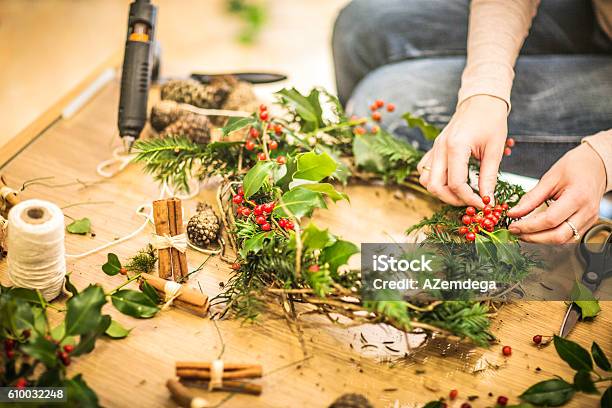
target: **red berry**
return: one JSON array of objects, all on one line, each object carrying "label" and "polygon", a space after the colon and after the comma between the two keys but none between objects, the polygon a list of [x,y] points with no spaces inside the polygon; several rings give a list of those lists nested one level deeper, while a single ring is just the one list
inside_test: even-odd
[{"label": "red berry", "polygon": [[493,209],[493,211],[502,212],[503,210],[502,206],[499,204],[497,204]]},{"label": "red berry", "polygon": [[5,352],[8,359],[13,359],[15,357],[15,353],[14,350],[10,349],[12,350],[6,350],[6,352]]},{"label": "red berry", "polygon": [[515,140],[512,138],[508,138],[506,141],[506,146],[512,148],[515,144]]},{"label": "red berry", "polygon": [[377,99],[375,102],[376,107],[379,108],[383,107],[384,105],[384,101],[380,99]]},{"label": "red berry", "polygon": [[494,217],[500,219],[498,218],[502,218],[501,217],[502,212],[500,211],[493,211],[493,215]]},{"label": "red berry", "polygon": [[456,389],[452,389],[449,393],[449,398],[452,400],[456,399],[458,395],[458,390]]},{"label": "red berry", "polygon": [[308,269],[308,271],[313,272],[318,272],[320,269],[319,265],[314,264],[316,265],[311,265]]},{"label": "red berry", "polygon": [[371,127],[370,132],[372,134],[377,134],[380,130],[379,126],[378,126],[375,125]]},{"label": "red berry", "polygon": [[501,205],[503,210],[505,211],[509,209],[509,205],[506,203],[504,203]]},{"label": "red berry", "polygon": [[256,138],[255,139],[259,137],[260,133],[257,129],[252,127],[249,132],[249,136],[252,138]]},{"label": "red berry", "polygon": [[67,353],[71,353],[74,349],[74,346],[69,344],[63,346],[63,350]]},{"label": "red berry", "polygon": [[373,104],[369,107],[371,111],[375,111],[379,108],[375,105],[377,104]]},{"label": "red berry", "polygon": [[483,195],[482,200],[484,204],[489,204],[491,202],[491,198],[488,196],[484,196]]},{"label": "red berry", "polygon": [[283,130],[282,126],[280,124],[276,124],[274,127],[274,131],[276,135],[281,135]]},{"label": "red berry", "polygon": [[512,348],[509,346],[503,346],[502,350],[502,354],[505,356],[510,356],[512,353]]},{"label": "red berry", "polygon": [[293,222],[292,222],[288,220],[285,227],[288,230],[292,230],[294,229],[294,225]]},{"label": "red berry", "polygon": [[15,344],[15,340],[11,339],[5,339],[4,342],[4,347],[6,351],[11,350],[13,349]]},{"label": "red berry", "polygon": [[239,270],[241,268],[241,264],[237,262],[233,262],[235,263],[232,263],[231,268],[234,270]]},{"label": "red berry", "polygon": [[386,108],[388,112],[393,112],[395,109],[395,105],[392,103],[388,103]]},{"label": "red berry", "polygon": [[278,222],[278,223],[281,228],[285,228],[287,223],[287,220],[283,218],[281,218]]},{"label": "red berry", "polygon": [[535,344],[540,344],[542,341],[542,336],[540,335],[536,335],[532,337],[534,338],[532,339]]},{"label": "red berry", "polygon": [[262,225],[266,223],[268,223],[267,222],[266,218],[262,215],[258,216],[255,220],[257,224]]},{"label": "red berry", "polygon": [[256,145],[252,140],[247,140],[245,143],[245,148],[249,151],[255,150],[254,149]]},{"label": "red berry", "polygon": [[366,133],[366,129],[360,126],[358,126],[354,128],[354,133],[358,135],[364,135]]},{"label": "red berry", "polygon": [[465,213],[466,214],[470,216],[474,216],[476,214],[476,210],[475,208],[470,206],[466,208]]},{"label": "red berry", "polygon": [[15,383],[15,387],[21,389],[25,388],[27,385],[28,384],[26,379],[22,377],[21,377],[17,379]]},{"label": "red berry", "polygon": [[237,194],[243,196],[244,194],[244,189],[242,185],[240,185],[237,189]]},{"label": "red berry", "polygon": [[469,402],[465,402],[461,404],[460,408],[471,408],[471,404],[467,403]]},{"label": "red berry", "polygon": [[381,116],[380,112],[373,112],[371,116],[372,120],[376,121],[380,121],[382,118],[382,114]]},{"label": "red berry", "polygon": [[263,213],[263,209],[261,205],[257,205],[256,207],[255,205],[254,211],[253,209],[255,215],[258,216],[262,215]]},{"label": "red berry", "polygon": [[259,107],[260,112],[267,111],[267,106],[265,104],[261,104]]},{"label": "red berry", "polygon": [[482,226],[486,229],[493,227],[494,225],[493,221],[490,219],[485,219],[483,222]]},{"label": "red berry", "polygon": [[464,215],[461,220],[463,224],[468,225],[472,223],[472,218],[468,215]]},{"label": "red berry", "polygon": [[251,210],[248,208],[246,207],[244,207],[242,208],[240,213],[245,217],[247,217],[251,214]]},{"label": "red berry", "polygon": [[65,352],[61,352],[60,351],[59,356],[65,366],[69,366],[71,362],[70,356]]},{"label": "red berry", "polygon": [[275,204],[274,202],[270,202],[270,203],[263,204],[262,208],[265,213],[271,213],[273,210],[275,206]]},{"label": "red berry", "polygon": [[482,224],[484,220],[483,216],[480,214],[476,214],[472,219],[473,222],[478,224]]},{"label": "red berry", "polygon": [[267,121],[269,119],[269,115],[267,111],[261,111],[259,115],[260,120],[265,121]]},{"label": "red berry", "polygon": [[270,224],[266,222],[267,223],[265,223],[261,225],[261,229],[264,231],[269,231],[271,230],[271,226]]},{"label": "red berry", "polygon": [[497,399],[497,404],[501,406],[506,406],[508,402],[508,398],[504,396],[499,396]]},{"label": "red berry", "polygon": [[512,153],[512,149],[510,147],[506,147],[505,149],[504,147],[504,155],[506,156],[510,156]]},{"label": "red berry", "polygon": [[483,214],[486,216],[490,215],[492,212],[492,210],[490,206],[486,205],[485,206],[483,209]]},{"label": "red berry", "polygon": [[276,162],[280,165],[284,165],[286,162],[286,158],[283,156],[279,156],[276,158]]},{"label": "red berry", "polygon": [[232,202],[235,204],[241,204],[243,201],[243,196],[241,195],[237,195],[237,194],[232,197]]},{"label": "red berry", "polygon": [[468,227],[464,226],[460,227],[458,231],[460,233],[458,234],[464,235],[468,233],[469,231]]},{"label": "red berry", "polygon": [[267,160],[267,157],[265,153],[264,152],[260,152],[257,156],[260,161],[264,161]]},{"label": "red berry", "polygon": [[278,142],[277,142],[273,140],[271,141],[270,141],[268,146],[270,150],[276,150],[278,147]]},{"label": "red berry", "polygon": [[480,226],[478,225],[473,225],[473,231],[474,233],[478,233],[480,230]]},{"label": "red berry", "polygon": [[474,241],[476,237],[475,233],[471,232],[468,232],[465,237],[469,241]]}]

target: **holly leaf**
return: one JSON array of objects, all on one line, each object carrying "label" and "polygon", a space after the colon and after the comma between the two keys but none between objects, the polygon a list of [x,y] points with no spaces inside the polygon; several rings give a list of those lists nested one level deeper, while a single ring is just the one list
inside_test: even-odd
[{"label": "holly leaf", "polygon": [[73,356],[77,356],[89,353],[95,348],[95,344],[98,338],[107,330],[111,323],[111,319],[110,315],[103,315],[100,319],[98,324],[95,329],[91,331],[80,336],[80,340],[71,354]]},{"label": "holly leaf", "polygon": [[139,318],[152,318],[159,310],[159,309],[148,296],[141,292],[128,289],[123,289],[111,295],[111,300],[116,309],[127,315]]},{"label": "holly leaf", "polygon": [[334,244],[323,249],[321,253],[321,262],[329,264],[329,269],[332,274],[336,274],[338,267],[346,264],[351,256],[359,252],[359,248],[351,242],[342,240],[337,240]]},{"label": "holly leaf", "polygon": [[574,387],[577,391],[581,391],[585,393],[592,394],[599,394],[592,379],[590,371],[584,370],[580,370],[575,373],[574,379]]},{"label": "holly leaf", "polygon": [[574,342],[555,335],[553,341],[556,350],[560,357],[571,367],[575,370],[581,370],[592,371],[593,367],[591,357],[588,351],[578,344]]},{"label": "holly leaf", "polygon": [[447,406],[448,405],[438,400],[435,401],[431,401],[425,404],[423,408],[443,408]]},{"label": "holly leaf", "polygon": [[90,219],[86,217],[78,220],[75,220],[66,226],[67,233],[75,234],[84,235],[91,232],[91,223]]},{"label": "holly leaf", "polygon": [[353,155],[357,166],[367,171],[378,173],[385,172],[387,164],[383,156],[375,149],[371,147],[373,139],[377,136],[367,135],[358,135],[354,137],[353,146]]},{"label": "holly leaf", "polygon": [[97,395],[87,384],[83,379],[82,374],[78,374],[71,379],[66,381],[65,380],[66,394],[68,398],[69,406],[90,407],[98,407],[99,403]]},{"label": "holly leaf", "polygon": [[106,302],[104,291],[100,286],[94,285],[90,285],[79,294],[70,298],[67,303],[67,311],[65,319],[65,323],[66,327],[65,332],[68,336],[83,334],[95,329],[99,324],[101,317],[101,308]]},{"label": "holly leaf", "polygon": [[271,237],[272,233],[270,232],[263,232],[255,235],[245,241],[244,242],[240,251],[240,256],[245,259],[248,254],[252,252],[253,253],[258,253],[263,247],[264,242],[266,238]]},{"label": "holly leaf", "polygon": [[272,170],[276,164],[275,162],[271,161],[258,161],[257,164],[248,171],[244,178],[243,183],[244,195],[247,199],[260,190],[267,178],[272,174]]},{"label": "holly leaf", "polygon": [[72,283],[70,279],[70,274],[66,274],[65,279],[65,289],[73,296],[75,296],[79,294],[78,290]]},{"label": "holly leaf", "polygon": [[120,261],[117,255],[113,253],[108,253],[107,257],[107,261],[102,267],[103,272],[110,276],[113,276],[119,274],[122,266]]},{"label": "holly leaf", "polygon": [[106,330],[105,333],[108,337],[115,339],[121,339],[127,337],[131,330],[132,329],[129,330],[122,326],[120,323],[115,320],[111,320],[110,324]]},{"label": "holly leaf", "polygon": [[336,161],[325,152],[318,154],[314,152],[307,152],[309,153],[304,153],[297,156],[297,171],[293,174],[293,179],[301,179],[315,181],[319,181],[330,176],[335,172],[337,165]]},{"label": "holly leaf", "polygon": [[425,139],[429,140],[433,140],[440,134],[441,130],[425,121],[422,117],[414,116],[410,113],[405,113],[402,117],[407,123],[408,127],[413,128],[419,128],[423,135]]},{"label": "holly leaf", "polygon": [[290,189],[289,185],[292,181],[294,173],[297,171],[297,157],[287,157],[287,161],[285,166],[286,168],[286,172],[284,176],[276,181],[276,185],[281,188],[281,190],[285,191]]},{"label": "holly leaf", "polygon": [[288,209],[295,217],[299,219],[304,216],[309,216],[315,208],[327,208],[321,194],[301,187],[297,187],[283,194],[281,201],[274,209],[274,213],[282,217],[289,217],[289,213],[284,209]]},{"label": "holly leaf", "polygon": [[34,358],[42,362],[47,367],[51,368],[56,366],[58,362],[56,352],[57,354],[57,345],[43,336],[36,336],[30,340],[30,342],[21,346],[21,351]]},{"label": "holly leaf", "polygon": [[612,386],[609,386],[604,393],[601,398],[600,403],[601,408],[612,408]]},{"label": "holly leaf", "polygon": [[336,202],[340,200],[346,200],[350,202],[350,200],[347,194],[342,192],[338,192],[331,184],[327,183],[306,183],[300,185],[300,187],[313,191],[319,192],[324,194],[328,196],[332,201]]},{"label": "holly leaf", "polygon": [[228,120],[226,124],[222,129],[223,136],[227,136],[231,133],[237,131],[255,123],[256,123],[256,119],[251,116],[247,117],[232,117]]},{"label": "holly leaf", "polygon": [[323,230],[319,229],[311,222],[304,230],[302,234],[302,240],[304,247],[311,249],[322,249],[325,247],[332,245],[336,242],[336,237],[329,233],[328,229]]},{"label": "holly leaf", "polygon": [[570,300],[578,306],[581,310],[581,316],[583,319],[586,318],[595,317],[600,311],[599,301],[595,298],[592,292],[584,285],[580,282],[576,281],[570,293]]},{"label": "holly leaf", "polygon": [[596,342],[593,342],[591,349],[591,353],[596,364],[600,368],[605,371],[611,371],[611,366],[609,361],[604,352]]},{"label": "holly leaf", "polygon": [[518,397],[535,405],[557,406],[562,405],[568,401],[573,397],[575,390],[571,384],[561,379],[550,379],[538,383],[532,386]]},{"label": "holly leaf", "polygon": [[290,89],[283,89],[276,93],[276,94],[280,95],[295,112],[307,125],[304,129],[315,130],[318,126],[319,120],[317,116],[317,109],[314,107],[309,99],[300,93],[294,88]]},{"label": "holly leaf", "polygon": [[155,304],[159,304],[160,300],[160,298],[157,292],[154,287],[145,280],[140,286],[141,291]]}]

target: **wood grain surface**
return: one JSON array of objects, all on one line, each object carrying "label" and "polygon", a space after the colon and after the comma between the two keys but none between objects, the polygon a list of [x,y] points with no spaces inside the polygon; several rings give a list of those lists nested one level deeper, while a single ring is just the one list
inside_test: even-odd
[{"label": "wood grain surface", "polygon": [[[256,381],[264,387],[260,397],[237,395],[223,403],[228,407],[325,407],[344,392],[356,392],[366,394],[376,407],[396,406],[411,407],[448,394],[453,387],[459,390],[459,397],[451,406],[459,406],[469,396],[479,396],[471,404],[475,407],[493,406],[497,395],[505,395],[517,403],[517,395],[535,382],[558,375],[571,380],[572,370],[556,356],[553,346],[537,350],[530,341],[534,334],[551,334],[558,330],[565,308],[562,302],[522,302],[503,307],[494,319],[493,331],[501,342],[486,349],[435,341],[420,349],[418,336],[407,337],[412,348],[406,348],[406,337],[394,330],[376,326],[345,328],[333,325],[321,317],[304,316],[302,322],[307,360],[299,343],[295,326],[288,323],[274,306],[253,325],[231,319],[216,322],[225,344],[224,360],[228,362],[262,364],[265,377]],[[52,177],[22,191],[22,198],[42,198],[66,207],[65,215],[75,218],[87,216],[91,219],[95,237],[68,235],[66,239],[67,253],[81,252],[129,233],[143,222],[134,210],[141,204],[153,202],[159,195],[158,186],[135,165],[110,180],[100,180],[94,171],[97,163],[110,157],[114,144],[118,83],[111,83],[75,117],[57,122],[1,170],[10,186],[17,188],[25,181],[40,177]],[[222,345],[213,322],[176,309],[168,310],[149,320],[138,320],[121,314],[109,306],[104,310],[133,331],[125,340],[100,340],[92,353],[77,360],[69,370],[73,373],[82,372],[88,384],[96,390],[104,407],[175,407],[165,387],[165,381],[174,376],[175,361],[210,361],[219,355]],[[352,202],[332,205],[330,211],[319,211],[316,221],[355,242],[402,241],[405,228],[431,212],[435,203],[409,192],[369,186],[354,186],[346,189]],[[69,270],[77,287],[82,288],[91,283],[100,283],[108,290],[121,283],[121,276],[107,277],[100,269],[107,256],[105,251],[77,261],[69,260]],[[612,303],[602,302],[602,313],[592,322],[579,324],[569,337],[585,346],[596,340],[610,354],[612,350],[610,331]],[[211,257],[189,283],[212,297],[219,292],[221,283],[227,280],[231,268],[216,257]],[[125,259],[147,243],[153,229],[150,225],[141,235],[110,250]],[[578,395],[569,407],[597,406],[597,397]],[[188,260],[191,270],[201,264],[207,257],[189,250]],[[198,199],[213,203],[214,185],[204,185]],[[227,394],[201,392],[213,404],[221,401]],[[184,201],[186,218],[193,213],[197,200]],[[501,345],[511,345],[514,353],[507,359],[501,355]],[[7,284],[6,263],[0,262],[1,283]],[[491,363],[488,368],[472,373],[483,362]],[[362,338],[378,347],[364,347]],[[395,352],[381,344],[388,341]]]}]

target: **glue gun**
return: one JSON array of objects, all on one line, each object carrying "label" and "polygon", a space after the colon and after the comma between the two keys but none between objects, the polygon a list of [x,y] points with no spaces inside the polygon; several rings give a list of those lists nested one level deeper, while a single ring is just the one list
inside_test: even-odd
[{"label": "glue gun", "polygon": [[146,123],[147,115],[147,103],[152,71],[154,46],[153,46],[157,9],[149,0],[134,0],[131,4],[129,10],[128,25],[122,71],[118,118],[119,135],[123,140],[125,148],[129,152],[133,144],[139,136]]}]

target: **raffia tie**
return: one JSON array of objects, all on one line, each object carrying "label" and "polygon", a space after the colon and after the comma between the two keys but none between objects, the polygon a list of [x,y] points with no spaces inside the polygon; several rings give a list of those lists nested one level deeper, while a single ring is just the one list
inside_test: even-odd
[{"label": "raffia tie", "polygon": [[158,249],[174,248],[181,252],[181,253],[185,253],[187,246],[187,237],[185,233],[184,233],[173,236],[167,235],[162,235],[152,234],[153,238],[151,243],[154,248],[160,250]]},{"label": "raffia tie", "polygon": [[223,380],[224,364],[223,360],[218,359],[212,361],[210,373],[210,379],[208,387],[209,391],[213,391],[214,389],[218,389],[222,388],[223,384]]},{"label": "raffia tie", "polygon": [[162,310],[165,310],[170,307],[172,303],[180,294],[182,287],[182,285],[176,282],[172,281],[168,281],[165,283],[164,290],[165,296],[164,301],[164,305],[162,306]]}]

